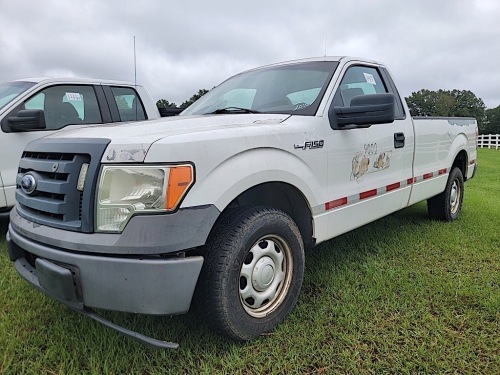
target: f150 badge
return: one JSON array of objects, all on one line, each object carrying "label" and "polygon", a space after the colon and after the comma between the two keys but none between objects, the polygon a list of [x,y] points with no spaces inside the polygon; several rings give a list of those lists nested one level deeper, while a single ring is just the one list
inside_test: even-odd
[{"label": "f150 badge", "polygon": [[294,148],[296,149],[300,149],[304,150],[309,149],[313,149],[322,148],[324,145],[324,140],[316,140],[314,141],[306,141],[302,144],[294,144]]}]

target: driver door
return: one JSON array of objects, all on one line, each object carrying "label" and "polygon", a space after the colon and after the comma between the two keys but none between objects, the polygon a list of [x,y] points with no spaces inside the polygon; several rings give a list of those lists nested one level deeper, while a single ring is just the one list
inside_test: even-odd
[{"label": "driver door", "polygon": [[409,180],[412,176],[413,134],[411,118],[406,116],[399,96],[387,72],[380,66],[353,63],[345,67],[331,105],[335,106],[348,107],[355,96],[382,93],[394,93],[396,98],[396,118],[394,122],[361,127],[351,126],[343,127],[335,126],[335,122],[328,123],[328,181],[330,201],[324,206],[329,215],[329,226],[332,236],[341,234],[377,219],[406,206],[409,198],[410,188]]}]

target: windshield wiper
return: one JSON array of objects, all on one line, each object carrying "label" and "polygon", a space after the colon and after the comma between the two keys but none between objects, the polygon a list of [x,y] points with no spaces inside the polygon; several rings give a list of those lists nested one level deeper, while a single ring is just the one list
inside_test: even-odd
[{"label": "windshield wiper", "polygon": [[238,107],[230,106],[232,107],[221,108],[211,112],[205,114],[218,114],[237,113],[261,113],[261,112],[253,110],[246,108]]}]

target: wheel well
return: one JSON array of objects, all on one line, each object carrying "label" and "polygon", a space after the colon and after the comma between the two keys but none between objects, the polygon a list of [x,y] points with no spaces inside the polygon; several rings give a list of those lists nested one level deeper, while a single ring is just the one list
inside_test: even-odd
[{"label": "wheel well", "polygon": [[282,210],[292,218],[299,228],[304,244],[305,248],[310,248],[314,246],[315,241],[313,237],[313,228],[311,211],[305,198],[301,192],[296,188],[288,184],[280,182],[270,182],[255,186],[247,190],[234,199],[224,210],[228,210],[242,206],[263,206],[270,207]]},{"label": "wheel well", "polygon": [[465,181],[466,179],[467,173],[467,169],[466,169],[468,161],[467,153],[463,150],[458,153],[452,165],[452,170],[454,167],[458,167],[461,171]]}]

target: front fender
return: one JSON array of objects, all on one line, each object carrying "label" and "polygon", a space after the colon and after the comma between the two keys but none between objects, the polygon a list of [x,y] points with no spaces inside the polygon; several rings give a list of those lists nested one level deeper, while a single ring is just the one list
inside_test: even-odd
[{"label": "front fender", "polygon": [[283,182],[293,186],[300,190],[308,202],[310,207],[314,207],[326,201],[326,189],[315,176],[325,173],[315,173],[305,161],[290,152],[271,148],[258,148],[244,151],[232,156],[216,166],[212,171],[201,180],[197,180],[183,202],[182,207],[196,206],[202,204],[214,204],[220,211],[224,210],[231,201],[250,188],[266,182]]}]

